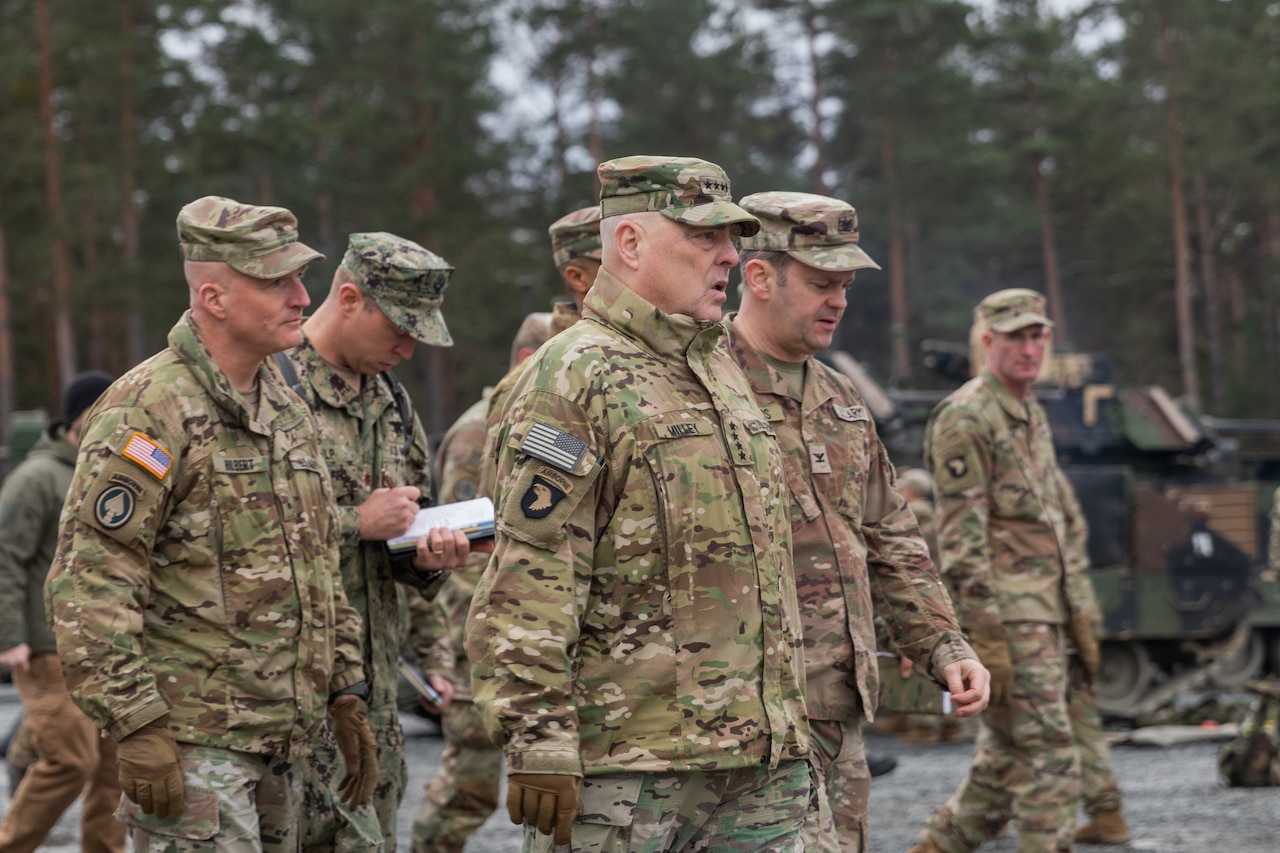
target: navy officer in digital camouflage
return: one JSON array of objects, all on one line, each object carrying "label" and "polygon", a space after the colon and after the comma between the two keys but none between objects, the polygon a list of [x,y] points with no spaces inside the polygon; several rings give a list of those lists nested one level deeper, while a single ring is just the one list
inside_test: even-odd
[{"label": "navy officer in digital camouflage", "polygon": [[176,221],[191,306],[169,333],[168,347],[122,376],[98,401],[85,426],[45,595],[69,691],[77,705],[118,743],[122,809],[135,851],[296,851],[300,842],[301,788],[298,765],[328,715],[345,759],[344,793],[356,804],[369,801],[375,778],[376,746],[365,716],[360,619],[345,598],[338,567],[338,527],[332,486],[323,461],[315,421],[267,356],[297,344],[308,296],[301,279],[307,264],[323,256],[298,241],[296,218],[284,208],[254,206],[211,195],[184,206]]},{"label": "navy officer in digital camouflage", "polygon": [[467,631],[475,702],[508,761],[508,816],[526,826],[526,850],[550,851],[555,844],[600,851],[802,850],[801,830],[810,799],[800,622],[791,565],[787,491],[780,448],[741,371],[723,345],[720,319],[731,270],[739,260],[733,238],[756,233],[758,221],[731,200],[729,178],[716,164],[684,157],[632,156],[600,163],[602,267],[583,303],[583,319],[551,340],[530,360],[505,409],[499,444],[496,550],[473,600]]}]

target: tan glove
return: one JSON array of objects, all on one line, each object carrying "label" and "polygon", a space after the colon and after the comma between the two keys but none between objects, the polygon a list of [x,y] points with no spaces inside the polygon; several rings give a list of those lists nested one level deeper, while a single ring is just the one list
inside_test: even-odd
[{"label": "tan glove", "polygon": [[1100,647],[1094,635],[1093,621],[1086,613],[1078,613],[1073,615],[1067,627],[1075,646],[1087,680],[1087,684],[1091,687],[1095,684],[1100,668]]},{"label": "tan glove", "polygon": [[990,705],[1006,706],[1012,694],[1014,678],[1013,667],[1009,651],[1007,634],[1002,624],[992,628],[975,629],[970,634],[969,642],[981,663],[990,673]]},{"label": "tan glove", "polygon": [[558,845],[571,844],[572,825],[576,816],[581,779],[576,776],[553,774],[513,774],[508,777],[507,810],[512,823],[534,825],[539,833],[550,834],[554,831],[554,843]]},{"label": "tan glove", "polygon": [[346,774],[340,782],[338,790],[343,802],[349,807],[355,808],[365,804],[371,799],[377,776],[377,745],[368,721],[366,702],[359,697],[350,694],[340,696],[332,702],[329,710],[336,742],[346,766]]},{"label": "tan glove", "polygon": [[123,793],[140,808],[143,813],[152,814],[161,819],[181,815],[185,809],[185,788],[179,750],[176,741],[167,727],[167,715],[126,736],[118,745],[118,777]]}]

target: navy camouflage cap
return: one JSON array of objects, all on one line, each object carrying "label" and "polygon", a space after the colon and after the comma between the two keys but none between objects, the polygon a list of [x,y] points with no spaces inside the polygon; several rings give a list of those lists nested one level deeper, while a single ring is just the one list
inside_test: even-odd
[{"label": "navy camouflage cap", "polygon": [[600,260],[602,256],[602,244],[600,234],[600,205],[594,205],[579,209],[556,220],[548,229],[552,244],[554,263],[558,269],[578,257],[583,257]]},{"label": "navy camouflage cap", "polygon": [[1033,290],[1020,288],[1013,288],[998,291],[989,295],[980,302],[977,312],[979,318],[989,330],[999,333],[1010,333],[1031,325],[1043,325],[1052,329],[1053,324],[1047,316],[1045,298],[1042,294]]},{"label": "navy camouflage cap", "polygon": [[742,241],[741,248],[747,250],[781,251],[810,266],[828,271],[847,272],[867,268],[881,269],[859,245],[858,219],[855,209],[844,201],[824,196],[798,192],[765,192],[751,195],[741,199],[741,206],[760,219],[761,229],[757,234]]},{"label": "navy camouflage cap", "polygon": [[347,250],[341,264],[359,286],[372,297],[389,319],[417,340],[433,346],[452,346],[453,341],[444,321],[441,309],[443,298],[454,268],[441,258],[412,241],[385,232],[351,233]]},{"label": "navy camouflage cap", "polygon": [[182,255],[185,260],[224,262],[245,275],[264,280],[272,280],[289,274],[316,260],[322,260],[324,255],[298,241],[297,219],[289,210],[278,207],[248,205],[223,197],[205,196],[184,206],[178,214],[176,224]]},{"label": "navy camouflage cap", "polygon": [[757,218],[732,202],[729,178],[719,165],[695,158],[639,155],[614,159],[599,164],[597,171],[600,184],[601,216],[606,217],[638,212],[656,211],[677,222],[692,226],[732,226],[736,236],[751,236],[760,229]]}]

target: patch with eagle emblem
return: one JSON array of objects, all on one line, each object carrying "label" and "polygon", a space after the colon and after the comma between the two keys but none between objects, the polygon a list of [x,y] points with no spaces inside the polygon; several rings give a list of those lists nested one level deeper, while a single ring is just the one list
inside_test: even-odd
[{"label": "patch with eagle emblem", "polygon": [[540,519],[548,515],[565,496],[565,492],[541,476],[535,476],[532,482],[521,498],[521,508],[526,518]]}]

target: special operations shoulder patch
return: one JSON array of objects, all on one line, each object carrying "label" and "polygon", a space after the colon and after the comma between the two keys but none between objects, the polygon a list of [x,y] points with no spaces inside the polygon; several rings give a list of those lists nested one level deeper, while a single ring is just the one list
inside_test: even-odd
[{"label": "special operations shoulder patch", "polygon": [[573,472],[587,448],[587,443],[573,435],[541,422],[535,422],[530,428],[520,447],[520,452],[548,463],[565,472]]},{"label": "special operations shoulder patch", "polygon": [[125,485],[113,484],[102,490],[94,504],[94,516],[100,526],[106,530],[117,530],[125,525],[133,516],[137,503],[134,495]]}]

